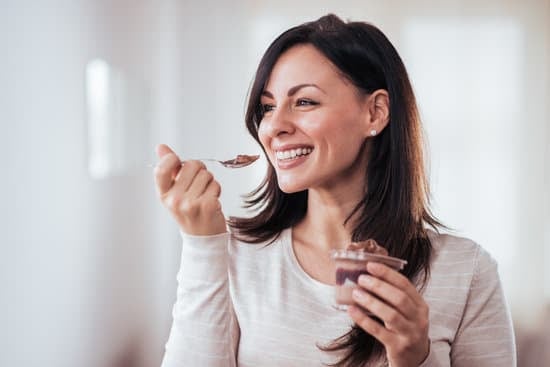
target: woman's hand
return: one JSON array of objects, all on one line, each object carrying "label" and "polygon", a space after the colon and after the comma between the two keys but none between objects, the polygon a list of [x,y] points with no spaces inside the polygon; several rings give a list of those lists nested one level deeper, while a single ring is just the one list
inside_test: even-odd
[{"label": "woman's hand", "polygon": [[[353,297],[357,305],[349,307],[348,311],[353,320],[363,329],[377,339],[385,346],[387,358],[391,367],[418,367],[428,355],[430,346],[428,334],[429,324],[429,309],[427,304],[412,284],[406,277],[394,270],[382,264],[370,262],[367,265],[367,270],[371,275],[360,275],[358,282],[359,286],[353,291]],[[383,325],[366,314],[365,309],[383,321]]]},{"label": "woman's hand", "polygon": [[160,159],[154,171],[156,187],[162,202],[170,211],[177,221],[183,232],[192,235],[212,235],[226,232],[226,224],[219,200],[221,189],[219,184],[214,180],[213,176],[201,161],[187,161],[182,165],[180,159],[168,146],[162,144],[157,147],[157,153]]}]

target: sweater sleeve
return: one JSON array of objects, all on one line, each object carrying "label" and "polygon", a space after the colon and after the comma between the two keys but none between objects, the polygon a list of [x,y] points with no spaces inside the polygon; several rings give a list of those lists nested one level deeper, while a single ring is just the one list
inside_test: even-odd
[{"label": "sweater sleeve", "polygon": [[230,235],[226,233],[212,236],[192,236],[182,233],[183,243],[180,269],[177,276],[178,285],[176,301],[172,311],[173,321],[168,340],[166,344],[162,367],[202,366],[207,367],[229,367],[236,366],[236,352],[238,340],[238,329],[229,292],[228,267],[228,246]]},{"label": "sweater sleeve", "polygon": [[451,365],[455,367],[487,367],[494,366],[511,367],[516,366],[516,356],[515,343],[512,322],[499,277],[496,261],[486,252],[479,247],[475,262],[475,267],[463,316],[451,348]]}]

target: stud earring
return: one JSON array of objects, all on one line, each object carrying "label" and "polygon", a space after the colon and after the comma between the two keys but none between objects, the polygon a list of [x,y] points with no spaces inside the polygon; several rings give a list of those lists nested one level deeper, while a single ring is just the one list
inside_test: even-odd
[{"label": "stud earring", "polygon": [[376,136],[377,132],[376,130],[371,130],[370,133],[371,136]]}]

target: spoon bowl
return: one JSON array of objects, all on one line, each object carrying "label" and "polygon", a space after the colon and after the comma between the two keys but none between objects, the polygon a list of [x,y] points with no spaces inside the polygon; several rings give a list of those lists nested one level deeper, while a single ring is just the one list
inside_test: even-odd
[{"label": "spoon bowl", "polygon": [[[210,161],[219,163],[223,166],[229,168],[240,168],[245,167],[253,163],[259,159],[260,155],[248,155],[239,154],[235,158],[227,160],[220,160],[208,158],[195,159],[202,161]],[[149,164],[148,167],[154,167],[154,164]],[[182,165],[185,161],[181,161]]]},{"label": "spoon bowl", "polygon": [[200,159],[198,160],[207,161],[212,161],[217,162],[224,166],[224,167],[231,168],[241,168],[249,165],[256,161],[259,157],[259,155],[237,155],[235,158],[227,160],[205,159]]}]

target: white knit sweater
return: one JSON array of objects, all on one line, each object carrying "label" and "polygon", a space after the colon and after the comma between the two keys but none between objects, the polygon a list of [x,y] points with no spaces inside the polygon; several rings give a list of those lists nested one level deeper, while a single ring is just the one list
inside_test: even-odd
[{"label": "white knit sweater", "polygon": [[[167,344],[162,367],[221,367],[322,366],[337,359],[337,355],[321,351],[318,347],[326,344],[347,332],[353,323],[346,313],[335,309],[333,287],[319,282],[308,276],[300,266],[292,250],[291,233],[289,228],[271,245],[242,243],[229,234],[213,236],[191,236],[182,234],[183,240],[181,266],[178,276],[177,300],[173,308],[173,324]],[[430,354],[421,366],[487,367],[516,366],[515,346],[511,321],[502,290],[495,261],[478,245],[466,239],[429,232],[434,251],[431,267],[431,276],[423,295],[430,308]]]}]

